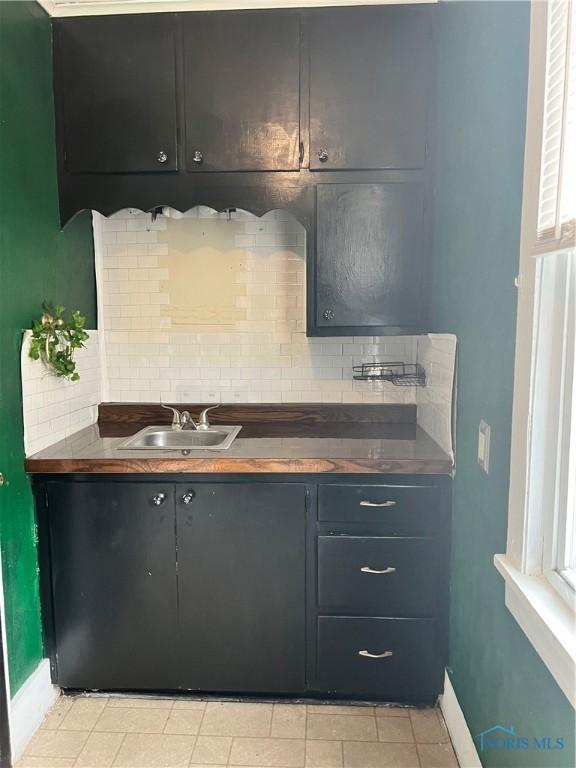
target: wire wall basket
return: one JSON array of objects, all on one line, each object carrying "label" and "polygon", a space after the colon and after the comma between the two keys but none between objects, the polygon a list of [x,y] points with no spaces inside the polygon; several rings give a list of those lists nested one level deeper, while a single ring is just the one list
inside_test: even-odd
[{"label": "wire wall basket", "polygon": [[364,381],[387,381],[397,386],[426,386],[426,370],[419,364],[410,364],[402,362],[393,362],[389,363],[366,363],[353,367],[353,379]]}]

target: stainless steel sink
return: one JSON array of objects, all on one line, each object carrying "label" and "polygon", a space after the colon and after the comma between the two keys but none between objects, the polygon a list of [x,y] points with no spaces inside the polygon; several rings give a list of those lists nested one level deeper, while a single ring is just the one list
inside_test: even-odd
[{"label": "stainless steel sink", "polygon": [[182,429],[178,430],[167,426],[149,426],[126,440],[118,446],[118,450],[168,450],[179,451],[202,450],[225,450],[229,448],[241,429],[241,426],[225,426],[220,425],[200,430],[190,429]]}]

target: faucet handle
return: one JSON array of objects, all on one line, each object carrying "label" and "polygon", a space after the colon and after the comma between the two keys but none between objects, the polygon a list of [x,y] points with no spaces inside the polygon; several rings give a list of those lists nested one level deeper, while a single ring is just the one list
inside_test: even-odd
[{"label": "faucet handle", "polygon": [[162,407],[171,411],[173,415],[172,424],[173,429],[181,429],[182,426],[181,421],[181,414],[179,410],[171,406],[161,403],[161,407]]},{"label": "faucet handle", "polygon": [[205,408],[200,414],[199,420],[197,425],[197,429],[209,429],[210,425],[209,421],[207,417],[207,413],[212,410],[220,407],[221,404],[218,404]]}]

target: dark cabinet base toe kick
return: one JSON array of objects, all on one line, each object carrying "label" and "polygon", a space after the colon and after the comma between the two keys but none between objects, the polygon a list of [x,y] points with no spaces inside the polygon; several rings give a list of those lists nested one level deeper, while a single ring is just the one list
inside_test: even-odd
[{"label": "dark cabinet base toe kick", "polygon": [[436,476],[378,477],[378,483],[365,484],[357,475],[318,484],[315,478],[201,476],[177,482],[86,476],[36,479],[45,639],[52,664],[53,681],[64,689],[182,692],[212,694],[350,699],[431,704],[442,690],[447,650],[447,621],[449,528],[448,477]]}]

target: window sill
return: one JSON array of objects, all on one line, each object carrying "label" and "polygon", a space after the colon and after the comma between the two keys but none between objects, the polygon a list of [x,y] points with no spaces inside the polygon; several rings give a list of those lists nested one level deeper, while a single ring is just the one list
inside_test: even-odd
[{"label": "window sill", "polygon": [[510,558],[505,555],[494,555],[494,565],[505,580],[505,604],[529,639],[556,681],[574,708],[576,708],[576,651],[575,634],[576,618],[574,612],[551,585],[545,577],[524,575],[512,565]]}]

